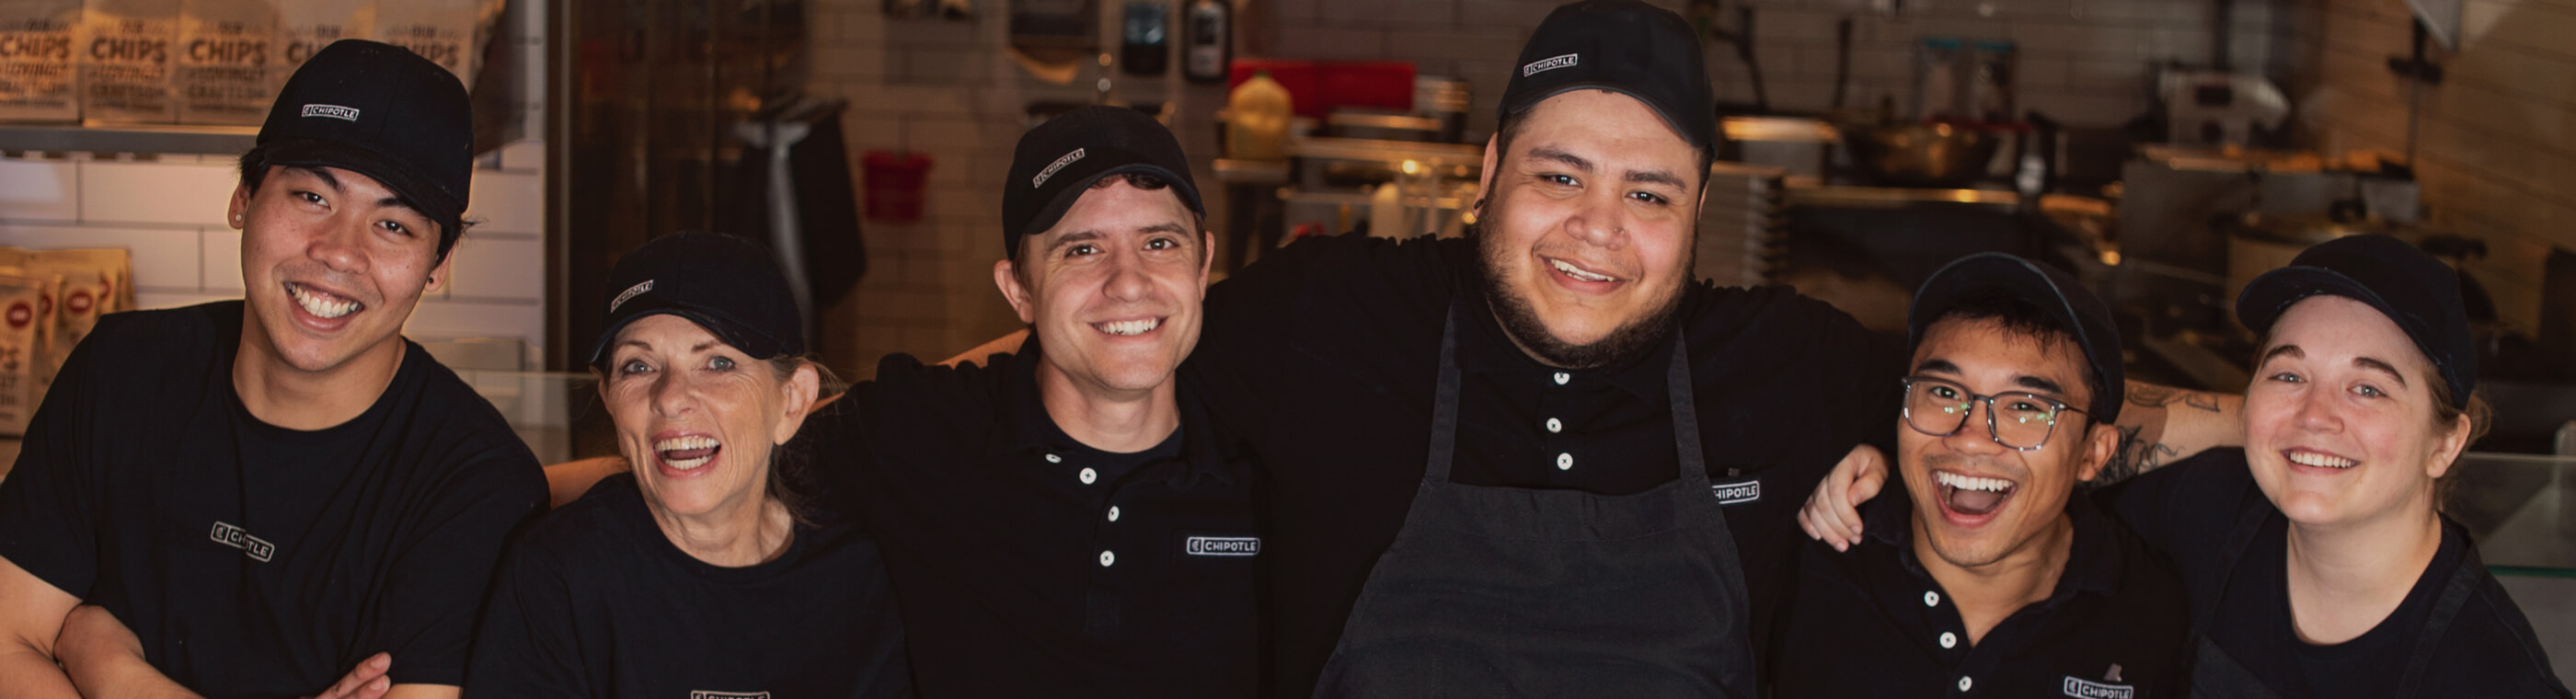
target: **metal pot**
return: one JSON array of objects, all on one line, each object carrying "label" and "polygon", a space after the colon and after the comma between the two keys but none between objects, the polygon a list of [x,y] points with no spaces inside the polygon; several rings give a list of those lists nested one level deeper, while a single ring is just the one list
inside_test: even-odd
[{"label": "metal pot", "polygon": [[2400,234],[2408,231],[2405,227],[2363,222],[2339,222],[2328,218],[2306,217],[2267,217],[2254,213],[2231,217],[2220,217],[2216,227],[2227,236],[2227,299],[2234,300],[2254,278],[2266,272],[2289,265],[2297,255],[2314,245],[2347,236],[2375,233]]},{"label": "metal pot", "polygon": [[1840,131],[1857,175],[1869,181],[1889,186],[1956,187],[1984,177],[2002,139],[1991,132],[1945,124],[1903,124],[1879,126],[1846,126]]}]

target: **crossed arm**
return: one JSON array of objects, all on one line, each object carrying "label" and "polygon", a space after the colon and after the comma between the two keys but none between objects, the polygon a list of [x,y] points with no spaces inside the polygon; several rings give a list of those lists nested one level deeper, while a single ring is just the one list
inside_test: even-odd
[{"label": "crossed arm", "polygon": [[0,699],[70,698],[79,696],[72,681],[55,662],[55,644],[65,618],[79,603],[79,599],[30,573],[5,558],[0,558],[0,677],[10,678],[0,684]]},{"label": "crossed arm", "polygon": [[[139,639],[109,611],[94,605],[82,605],[80,599],[31,574],[5,558],[0,558],[0,678],[0,699],[67,699],[82,697],[194,698],[196,694],[166,677],[146,661]],[[360,663],[347,675],[313,699],[452,699],[460,694],[457,687],[430,685],[389,686],[390,655],[379,653]]]}]

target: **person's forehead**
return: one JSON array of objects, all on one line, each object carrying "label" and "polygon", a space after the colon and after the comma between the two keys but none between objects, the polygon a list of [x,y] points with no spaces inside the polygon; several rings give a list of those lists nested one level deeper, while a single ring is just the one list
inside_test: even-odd
[{"label": "person's forehead", "polygon": [[280,165],[272,166],[271,176],[283,176],[321,179],[326,177],[342,189],[349,191],[378,191],[390,194],[392,189],[376,179],[362,172],[328,164]]},{"label": "person's forehead", "polygon": [[[1953,318],[1939,320],[1925,330],[1923,339],[1917,346],[1908,367],[1909,371],[1935,360],[1951,363],[1966,378],[1988,375],[2007,377],[2027,376],[2055,382],[2072,396],[2087,398],[2084,377],[2089,370],[2087,358],[2072,337],[2059,331],[2043,335],[2005,327],[2000,321],[1988,318]],[[2003,386],[1987,387],[2003,391]]]},{"label": "person's forehead", "polygon": [[713,333],[693,320],[673,313],[655,313],[633,320],[620,329],[616,337],[619,344],[640,343],[654,345],[657,349],[683,350],[702,342],[716,339]]},{"label": "person's forehead", "polygon": [[2266,362],[2275,357],[2274,350],[2284,346],[2297,346],[2297,357],[2314,361],[2365,358],[2378,360],[2408,371],[2429,370],[2432,366],[2431,358],[2390,318],[2365,302],[2338,295],[2318,295],[2297,302],[2281,314],[2259,359]]},{"label": "person's forehead", "polygon": [[1675,142],[1674,149],[1686,155],[1696,154],[1688,139],[1648,103],[1624,92],[1602,88],[1582,87],[1551,95],[1527,107],[1520,115],[1520,130],[1515,137],[1524,141],[1534,134],[1539,135],[1577,134],[1599,129],[1612,120],[1633,120],[1652,123]]},{"label": "person's forehead", "polygon": [[1170,225],[1186,230],[1191,227],[1191,213],[1172,186],[1149,190],[1136,188],[1122,176],[1112,176],[1112,182],[1104,186],[1097,183],[1083,191],[1054,226],[1033,237],[1039,240],[1051,240],[1064,234],[1085,231],[1106,235],[1137,232],[1152,227]]}]

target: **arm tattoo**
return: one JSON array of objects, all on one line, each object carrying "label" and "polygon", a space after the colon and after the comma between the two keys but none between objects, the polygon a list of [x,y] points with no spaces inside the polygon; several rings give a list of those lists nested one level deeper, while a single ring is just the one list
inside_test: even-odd
[{"label": "arm tattoo", "polygon": [[2125,387],[2125,402],[2130,405],[2149,408],[2163,408],[2177,403],[2211,413],[2223,413],[2218,397],[2204,392],[2183,390],[2165,386],[2132,382]]},{"label": "arm tattoo", "polygon": [[2163,407],[2173,403],[2182,391],[2165,386],[2132,382],[2125,387],[2125,399],[2128,404],[2143,407]]},{"label": "arm tattoo", "polygon": [[2088,485],[2095,487],[2106,486],[2162,466],[2164,461],[2178,454],[2175,449],[2160,442],[2151,442],[2141,437],[2142,426],[2115,425],[2114,429],[2119,434],[2117,448],[2109,461]]}]

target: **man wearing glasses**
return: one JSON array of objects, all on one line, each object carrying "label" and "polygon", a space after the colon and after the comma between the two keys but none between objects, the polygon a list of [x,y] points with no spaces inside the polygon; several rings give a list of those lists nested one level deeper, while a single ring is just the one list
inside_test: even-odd
[{"label": "man wearing glasses", "polygon": [[[2124,401],[2119,339],[2107,307],[2062,272],[2005,254],[1983,254],[1962,259],[1937,272],[1918,293],[1908,319],[1913,346],[1898,433],[1897,469],[1909,498],[1878,498],[1863,514],[1865,536],[1845,553],[1815,542],[1803,552],[1802,576],[1773,656],[1778,696],[2030,696],[2139,697],[2175,692],[2186,630],[2182,589],[2168,565],[2076,491],[2077,483],[2094,479],[2114,457],[2120,438],[2114,423]],[[1867,662],[1868,672],[1852,672],[1854,661]]]}]

